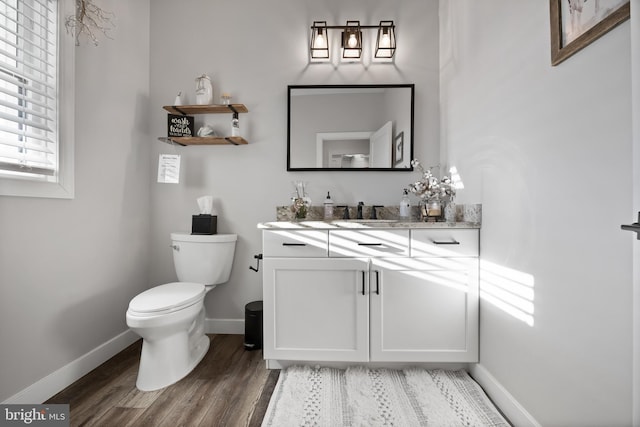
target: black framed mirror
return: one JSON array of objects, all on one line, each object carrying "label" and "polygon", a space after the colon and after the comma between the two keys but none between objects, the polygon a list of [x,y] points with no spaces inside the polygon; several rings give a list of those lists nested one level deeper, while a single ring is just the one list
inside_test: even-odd
[{"label": "black framed mirror", "polygon": [[385,85],[289,85],[288,91],[287,171],[412,171],[411,161],[413,157],[414,115],[414,84],[389,84]]}]

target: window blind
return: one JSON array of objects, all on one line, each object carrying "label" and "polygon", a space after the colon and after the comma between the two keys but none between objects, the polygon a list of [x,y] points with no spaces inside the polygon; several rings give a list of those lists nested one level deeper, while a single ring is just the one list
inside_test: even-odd
[{"label": "window blind", "polygon": [[51,181],[55,181],[58,172],[57,119],[57,10],[58,2],[54,0],[3,0],[0,4],[0,176]]}]

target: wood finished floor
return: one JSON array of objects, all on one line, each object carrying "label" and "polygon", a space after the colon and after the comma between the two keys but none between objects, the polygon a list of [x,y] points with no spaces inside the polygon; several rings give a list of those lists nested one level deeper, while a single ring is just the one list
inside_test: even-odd
[{"label": "wood finished floor", "polygon": [[169,426],[203,427],[208,426],[260,426],[279,373],[277,370],[268,371],[262,358],[262,351],[245,351],[243,345],[243,335],[210,335],[211,347],[202,362],[186,377],[177,383],[158,391],[142,392],[135,387],[141,344],[141,340],[135,343],[51,398],[46,403],[68,403],[70,407],[71,426],[150,426],[154,427]]}]

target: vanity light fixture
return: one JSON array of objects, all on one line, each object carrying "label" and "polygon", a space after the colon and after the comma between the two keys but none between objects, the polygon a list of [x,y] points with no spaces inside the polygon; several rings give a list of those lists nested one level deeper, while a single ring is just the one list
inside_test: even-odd
[{"label": "vanity light fixture", "polygon": [[362,33],[360,30],[360,21],[347,21],[345,29],[342,33],[342,40],[343,58],[358,59],[361,57],[362,49]]},{"label": "vanity light fixture", "polygon": [[311,30],[310,58],[315,60],[322,59],[329,59],[330,55],[329,50],[329,37],[328,30],[342,30],[341,42],[342,52],[342,57],[348,59],[357,59],[361,58],[363,45],[362,34],[362,29],[378,29],[375,45],[375,58],[384,58],[388,59],[393,57],[396,49],[395,30],[395,26],[393,21],[380,21],[379,25],[360,25],[360,21],[347,21],[347,24],[343,26],[328,26],[326,21],[314,21]]},{"label": "vanity light fixture", "polygon": [[327,25],[326,21],[313,21],[310,50],[310,54],[312,59],[318,59],[329,58],[329,43],[327,29]]},{"label": "vanity light fixture", "polygon": [[376,45],[375,58],[390,58],[394,56],[396,47],[394,25],[393,21],[380,21],[380,24],[378,28],[378,35],[376,41]]}]

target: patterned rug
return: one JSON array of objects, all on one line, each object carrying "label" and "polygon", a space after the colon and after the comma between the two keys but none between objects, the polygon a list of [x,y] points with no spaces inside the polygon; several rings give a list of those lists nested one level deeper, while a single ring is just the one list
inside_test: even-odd
[{"label": "patterned rug", "polygon": [[325,426],[329,427],[352,426],[364,427],[383,426],[411,427],[420,426],[506,426],[510,425],[500,414],[477,383],[464,371],[454,371],[415,369],[398,370],[355,367],[345,370],[329,368],[295,366],[283,370],[273,393],[261,426],[283,427],[288,426]]}]

